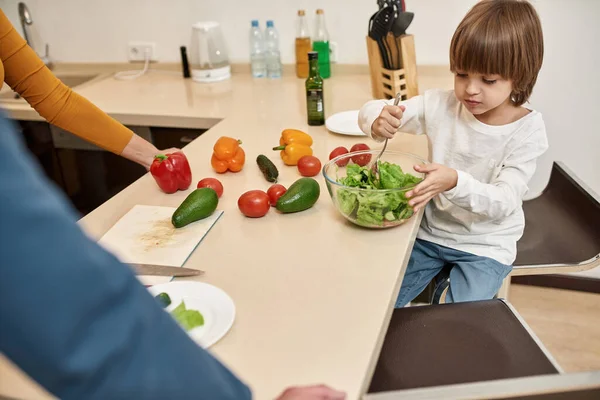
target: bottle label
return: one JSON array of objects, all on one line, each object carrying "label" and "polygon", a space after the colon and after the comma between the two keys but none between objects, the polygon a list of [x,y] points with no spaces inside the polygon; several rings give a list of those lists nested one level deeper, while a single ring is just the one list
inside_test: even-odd
[{"label": "bottle label", "polygon": [[318,121],[324,119],[324,113],[323,90],[321,89],[309,89],[307,92],[307,103],[308,119]]}]

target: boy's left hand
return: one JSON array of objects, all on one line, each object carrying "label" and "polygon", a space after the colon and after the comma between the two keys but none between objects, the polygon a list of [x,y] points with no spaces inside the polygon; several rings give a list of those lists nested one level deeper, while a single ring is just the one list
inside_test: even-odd
[{"label": "boy's left hand", "polygon": [[422,208],[435,196],[445,191],[452,189],[457,185],[458,175],[456,170],[440,164],[414,165],[415,171],[427,174],[425,179],[418,184],[414,189],[406,193],[406,197],[410,199],[409,203],[413,208],[415,212]]}]

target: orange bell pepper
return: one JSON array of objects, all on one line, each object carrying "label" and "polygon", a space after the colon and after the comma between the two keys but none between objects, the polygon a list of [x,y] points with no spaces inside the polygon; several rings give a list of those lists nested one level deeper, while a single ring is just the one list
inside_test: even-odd
[{"label": "orange bell pepper", "polygon": [[312,148],[313,140],[311,136],[301,131],[293,129],[285,129],[282,133],[280,140],[280,146],[273,148],[273,150],[281,150],[281,158],[286,165],[293,166],[297,165],[299,159],[302,157],[307,155],[312,156],[313,152]]},{"label": "orange bell pepper", "polygon": [[239,140],[224,136],[218,139],[213,148],[213,154],[211,158],[211,164],[214,170],[218,173],[224,173],[227,171],[238,172],[242,170],[245,162],[245,151],[239,146],[243,143]]}]

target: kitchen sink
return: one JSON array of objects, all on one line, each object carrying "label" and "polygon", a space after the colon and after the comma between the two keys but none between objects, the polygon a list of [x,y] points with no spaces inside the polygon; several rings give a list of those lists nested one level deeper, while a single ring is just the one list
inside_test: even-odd
[{"label": "kitchen sink", "polygon": [[[61,74],[56,74],[57,78],[58,78],[66,85],[71,88],[77,87],[85,83],[90,81],[98,76],[98,74],[91,75]],[[15,92],[6,85],[5,84],[0,93],[0,101],[25,101]]]}]

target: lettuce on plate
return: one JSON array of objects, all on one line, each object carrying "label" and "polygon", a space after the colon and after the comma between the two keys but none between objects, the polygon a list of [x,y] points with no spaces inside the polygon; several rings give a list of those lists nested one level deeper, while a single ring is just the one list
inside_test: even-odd
[{"label": "lettuce on plate", "polygon": [[204,325],[204,320],[203,316],[199,311],[195,310],[191,310],[187,309],[183,299],[180,304],[174,309],[171,312],[172,317],[180,324],[185,331],[188,331],[196,327]]}]

